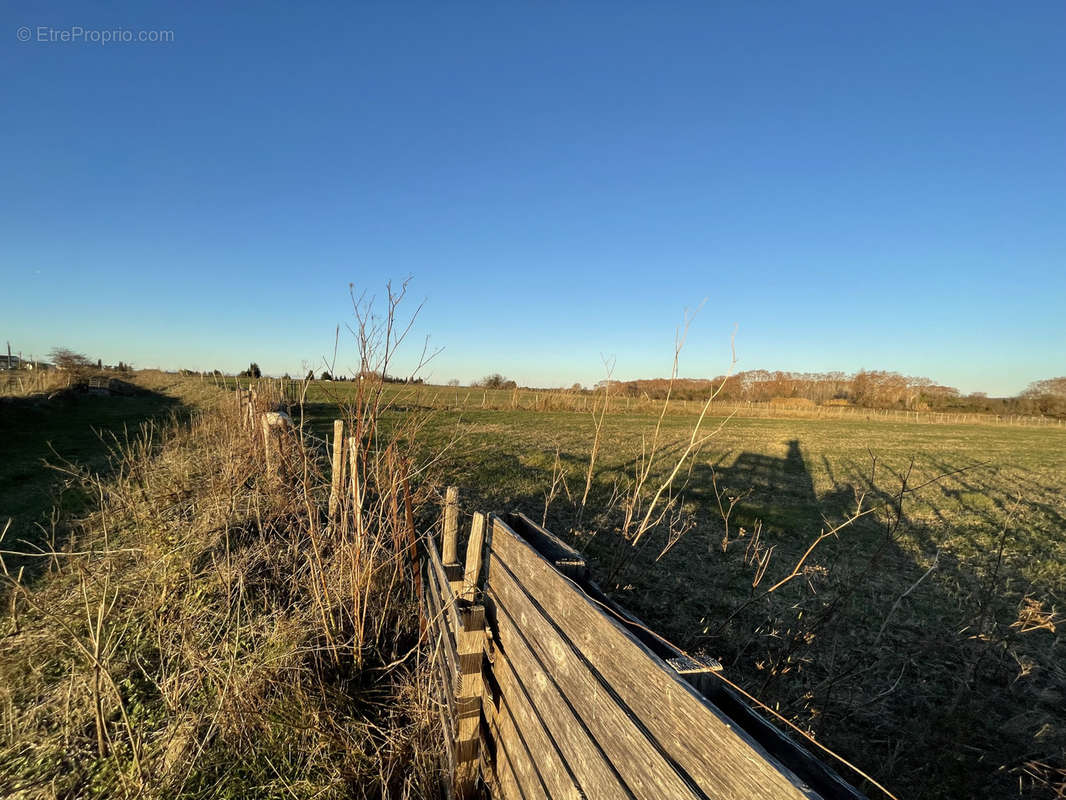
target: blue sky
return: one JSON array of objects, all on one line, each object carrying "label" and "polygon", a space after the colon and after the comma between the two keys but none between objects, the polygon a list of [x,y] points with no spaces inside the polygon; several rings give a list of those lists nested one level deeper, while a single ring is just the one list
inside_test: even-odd
[{"label": "blue sky", "polygon": [[[269,373],[296,372],[332,353],[334,327],[351,319],[348,284],[373,291],[411,274],[411,297],[427,300],[415,333],[445,348],[426,373],[431,380],[472,379],[497,370],[533,386],[592,382],[601,377],[601,353],[616,355],[618,378],[665,376],[680,315],[705,299],[680,364],[684,376],[718,375],[729,365],[729,336],[737,325],[738,369],[892,369],[991,394],[1015,393],[1035,379],[1066,373],[1066,3],[1019,3],[471,3],[255,4],[5,3],[0,28],[0,218],[1,338],[28,355],[66,344],[96,357],[144,366],[238,369],[255,359]],[[78,25],[84,30],[173,31],[170,43],[39,42]],[[341,367],[353,351],[342,343]]]}]

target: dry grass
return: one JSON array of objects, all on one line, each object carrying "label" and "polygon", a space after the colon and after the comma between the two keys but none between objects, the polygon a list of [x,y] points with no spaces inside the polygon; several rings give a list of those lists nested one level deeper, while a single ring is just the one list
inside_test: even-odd
[{"label": "dry grass", "polygon": [[[87,473],[75,477],[97,499],[96,508],[71,529],[68,546],[38,556],[48,563],[47,573],[31,587],[4,569],[0,654],[0,795],[24,798],[97,797],[432,797],[439,791],[439,731],[430,701],[406,548],[398,547],[405,516],[392,513],[400,490],[413,469],[398,441],[377,449],[374,418],[359,433],[363,480],[359,536],[353,535],[350,505],[342,521],[328,519],[325,451],[300,431],[284,440],[278,474],[266,470],[261,439],[240,421],[233,396],[196,381],[185,386],[199,395],[199,408],[190,421],[164,429],[150,426],[116,453],[117,469],[106,480]],[[416,516],[432,495],[417,486],[408,498]]]},{"label": "dry grass", "polygon": [[[444,413],[422,437],[428,447],[460,428],[464,438],[448,453],[447,474],[477,508],[525,511],[590,556],[600,585],[654,629],[689,651],[720,658],[727,675],[904,798],[1055,797],[1066,785],[1066,680],[1062,599],[1066,594],[1066,460],[1062,430],[1014,426],[961,426],[735,417],[680,471],[663,529],[647,532],[635,553],[624,538],[620,503],[630,492],[660,416],[607,415],[599,434],[589,414],[533,413],[529,410]],[[662,420],[662,457],[646,486],[666,481],[691,438],[692,416],[675,415]],[[587,507],[581,511],[581,491],[565,491],[586,482],[590,454],[599,438],[595,472]],[[864,494],[861,510],[877,509],[819,542],[819,537],[851,517]]]},{"label": "dry grass", "polygon": [[54,370],[6,370],[0,373],[0,397],[27,397],[40,394],[48,394],[69,387],[74,379],[74,375],[69,372]]}]

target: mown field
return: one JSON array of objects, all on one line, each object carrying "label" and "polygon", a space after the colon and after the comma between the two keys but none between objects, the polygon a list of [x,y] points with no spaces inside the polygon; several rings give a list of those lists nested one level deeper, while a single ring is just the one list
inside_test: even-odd
[{"label": "mown field", "polygon": [[[625,503],[658,423],[655,414],[606,414],[587,507],[580,510],[595,428],[591,413],[435,408],[408,392],[396,394],[397,415],[424,414],[421,448],[436,461],[440,481],[461,485],[466,510],[523,510],[591,556],[603,587],[677,645],[721,659],[727,676],[904,797],[1055,796],[1066,779],[1066,676],[1060,614],[1066,583],[1066,430],[994,425],[913,424],[871,419],[706,419],[704,433],[720,429],[686,462],[669,494],[674,498],[673,526],[659,525],[634,546],[623,538]],[[643,502],[662,483],[690,438],[695,414],[665,415]],[[338,394],[335,386],[309,391],[308,413],[324,435]],[[803,555],[821,533],[841,524],[859,509],[867,512]],[[735,498],[726,541],[724,513]]]}]

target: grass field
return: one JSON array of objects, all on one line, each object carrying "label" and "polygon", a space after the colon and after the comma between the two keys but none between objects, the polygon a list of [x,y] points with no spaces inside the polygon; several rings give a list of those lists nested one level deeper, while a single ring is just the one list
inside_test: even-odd
[{"label": "grass field", "polygon": [[[521,510],[565,537],[593,559],[596,576],[613,596],[678,645],[722,659],[727,675],[823,742],[867,770],[903,797],[1054,796],[1066,769],[1066,671],[1057,610],[1066,591],[1066,430],[1027,427],[904,423],[877,419],[708,419],[703,429],[722,427],[683,468],[676,484],[677,540],[660,527],[635,548],[621,538],[618,493],[632,485],[642,445],[650,443],[657,417],[635,413],[606,415],[587,511],[578,515],[595,427],[590,413],[521,410],[422,410],[426,420],[421,443],[427,453],[444,452],[437,464],[441,482],[461,485],[466,510]],[[694,422],[694,414],[669,414],[663,419],[661,457],[652,470],[652,486],[672,468]],[[804,562],[800,559],[817,536],[854,514],[859,496],[870,513],[820,543]],[[324,402],[306,407],[324,435],[332,409]],[[722,508],[737,497],[726,544]],[[771,593],[765,590],[795,572],[795,577]]]},{"label": "grass field", "polygon": [[[721,659],[728,677],[905,798],[1056,796],[1066,782],[1066,673],[1060,614],[1066,589],[1066,430],[1054,427],[900,422],[887,417],[826,419],[735,417],[704,420],[704,431],[718,431],[686,461],[669,493],[672,513],[634,546],[624,535],[626,498],[652,441],[658,417],[635,410],[605,415],[586,509],[580,507],[596,427],[590,413],[554,410],[547,400],[523,409],[452,406],[437,388],[391,387],[379,435],[420,425],[415,447],[430,465],[419,482],[460,485],[464,510],[524,511],[585,551],[603,588],[678,646]],[[289,510],[265,527],[258,504],[278,502],[244,477],[258,468],[226,419],[208,417],[161,449],[149,469],[150,448],[112,491],[106,516],[138,521],[123,534],[145,551],[128,576],[132,587],[146,570],[166,588],[187,567],[183,549],[155,561],[154,526],[190,552],[206,552],[182,581],[181,598],[213,624],[240,631],[240,618],[227,617],[231,537],[248,557],[248,580],[289,559],[302,571],[301,548],[275,542],[305,535]],[[18,405],[2,421],[7,448],[0,488],[2,509],[31,541],[66,478],[42,465],[53,447],[66,459],[107,470],[107,450],[93,428],[118,431],[144,420],[197,406],[196,393],[217,391],[211,382],[156,375],[141,398],[75,398],[69,407]],[[82,663],[48,637],[49,672],[22,644],[25,634],[4,646],[19,675],[55,682],[49,714],[62,716],[62,680],[90,681]],[[696,417],[684,411],[664,416],[641,507],[680,457]],[[51,774],[24,745],[40,735],[17,709],[37,703],[35,690],[22,692],[3,716],[11,730],[9,757],[23,775]],[[243,786],[272,770],[260,764],[236,775],[225,766],[233,751],[255,761],[261,751],[238,725],[202,779]],[[314,382],[304,407],[311,433],[325,440],[351,386]],[[115,674],[135,674],[144,662],[139,620],[111,645]],[[179,662],[193,652],[169,616],[151,606],[167,636],[174,633]],[[311,599],[288,610],[313,637],[335,634],[310,628]],[[860,497],[867,513],[808,550],[820,533],[849,520]],[[90,517],[85,532],[99,528],[92,498],[67,492]],[[42,591],[48,598],[78,573],[63,570]],[[222,672],[207,696],[229,697],[233,690]],[[152,705],[154,725],[180,724]],[[109,762],[99,761],[76,778],[101,775]],[[63,743],[49,739],[56,764],[64,764]],[[165,480],[147,478],[142,499],[137,481],[161,468]],[[255,611],[269,621],[280,611],[265,603]],[[284,774],[297,776],[307,766],[296,758]],[[323,785],[344,783],[331,766]],[[735,498],[727,535],[723,511]],[[64,600],[81,616],[78,595]],[[282,646],[268,636],[263,647]]]}]

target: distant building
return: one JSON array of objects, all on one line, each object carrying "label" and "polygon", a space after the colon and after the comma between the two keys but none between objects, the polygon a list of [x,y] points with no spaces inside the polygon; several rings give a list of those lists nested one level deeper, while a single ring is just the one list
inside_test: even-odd
[{"label": "distant building", "polygon": [[43,371],[55,368],[53,364],[47,362],[22,359],[16,355],[9,356],[5,354],[0,354],[0,371],[7,370],[16,370],[20,369],[29,370],[38,370]]}]

